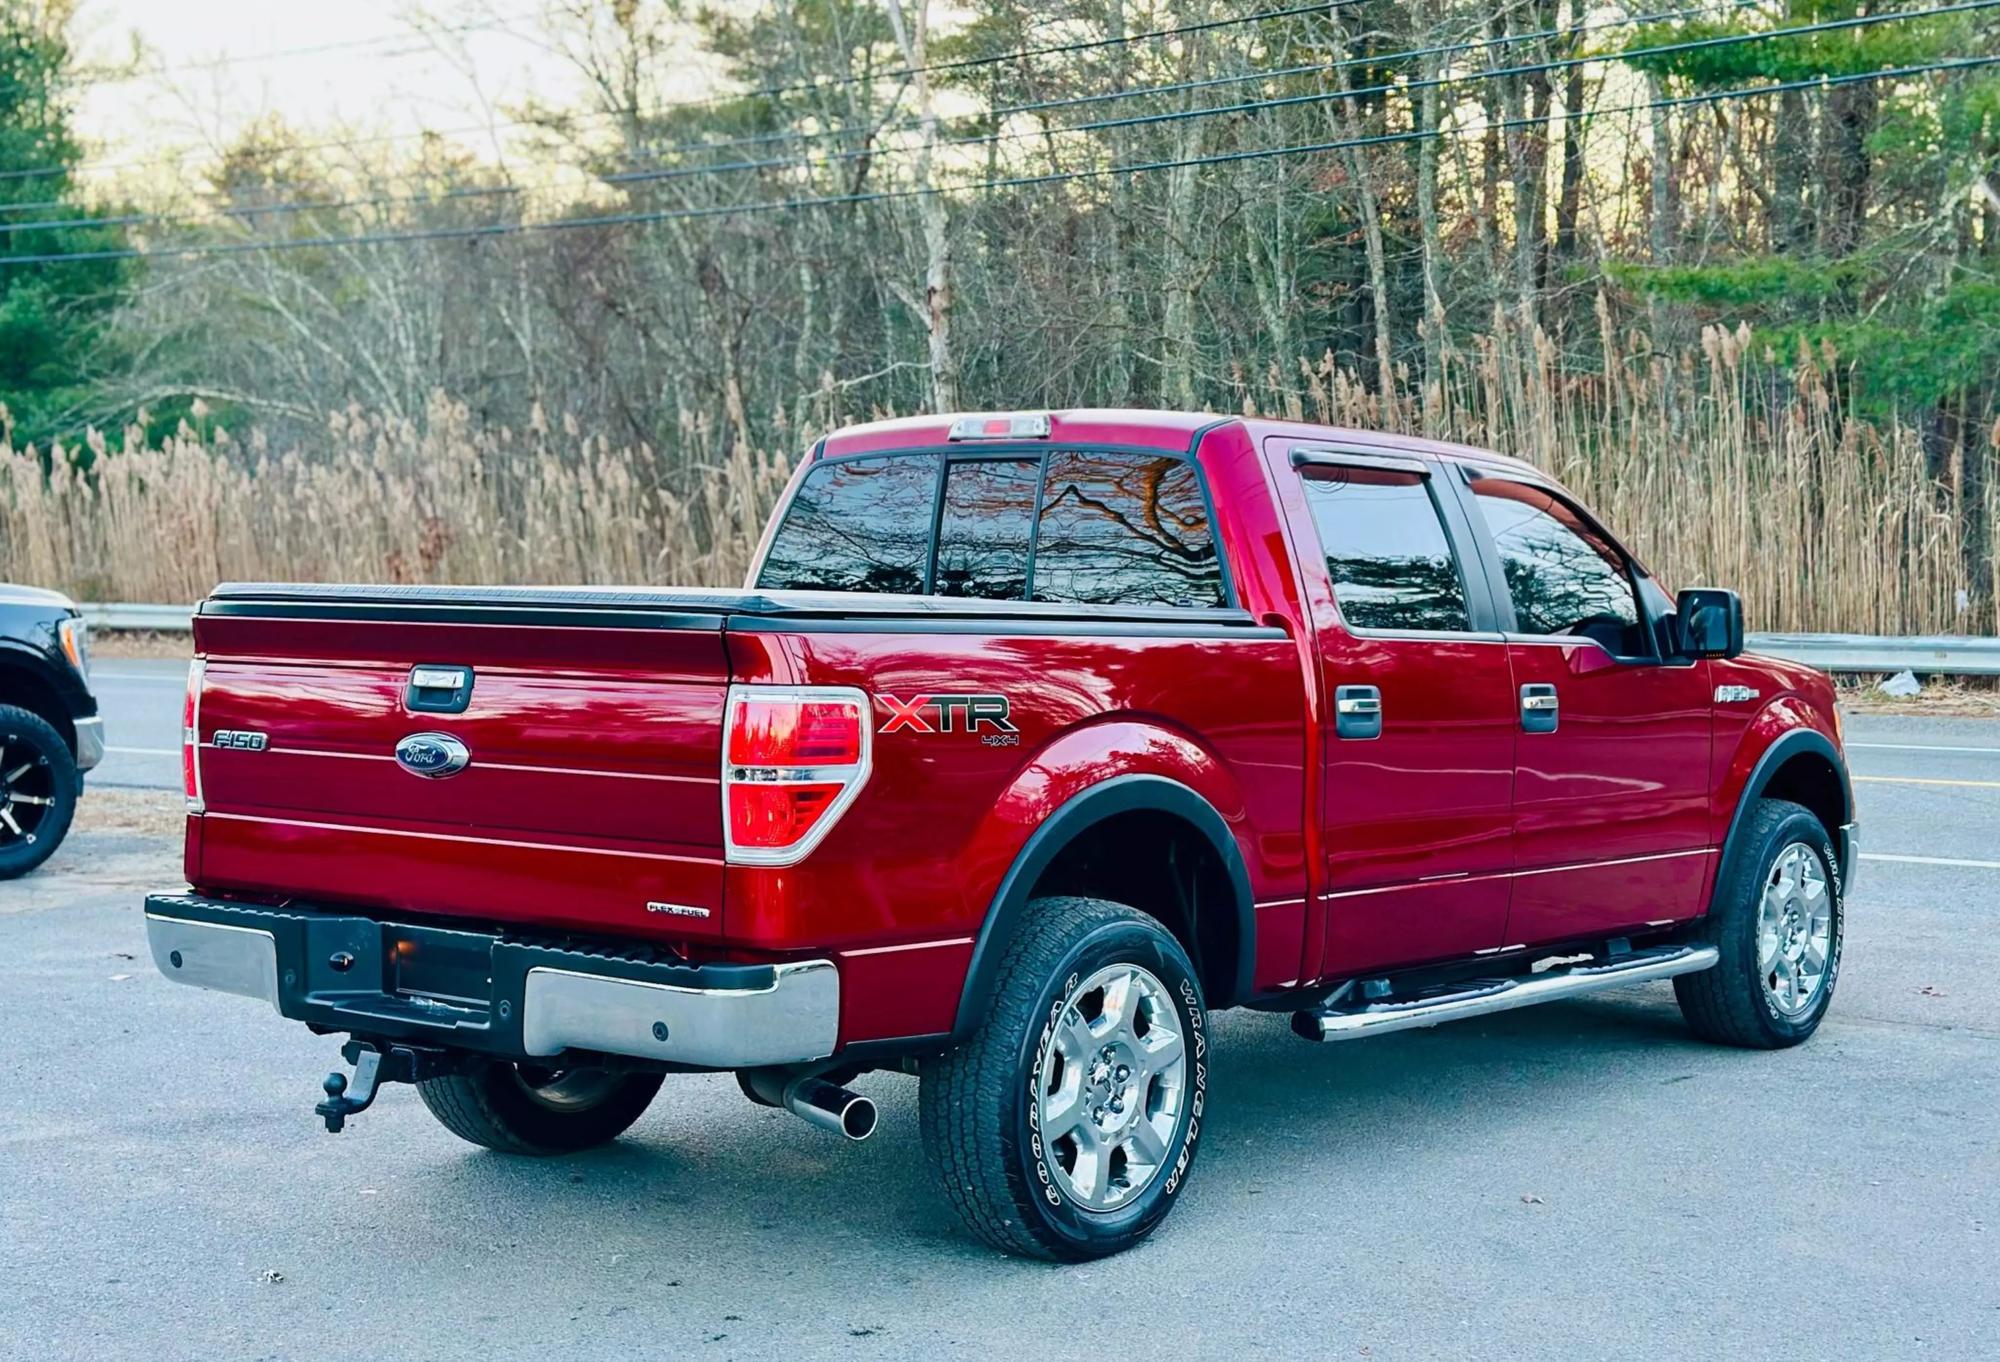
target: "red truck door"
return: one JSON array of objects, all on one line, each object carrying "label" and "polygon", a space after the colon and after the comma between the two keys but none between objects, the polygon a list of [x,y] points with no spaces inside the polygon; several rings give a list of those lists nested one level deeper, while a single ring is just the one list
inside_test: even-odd
[{"label": "red truck door", "polygon": [[1306,952],[1322,978],[1457,956],[1500,946],[1507,910],[1516,714],[1508,658],[1459,506],[1450,490],[1433,486],[1440,466],[1415,458],[1331,449],[1298,442],[1272,468],[1294,537],[1303,586],[1313,617],[1324,701],[1321,799],[1322,893],[1316,904],[1321,945]]},{"label": "red truck door", "polygon": [[1520,730],[1513,802],[1515,870],[1506,938],[1511,945],[1547,942],[1692,916],[1710,868],[1708,809],[1711,700],[1708,664],[1663,658],[1639,596],[1640,573],[1625,552],[1563,495],[1538,481],[1486,469],[1463,469],[1444,478],[1459,483],[1506,619]]}]

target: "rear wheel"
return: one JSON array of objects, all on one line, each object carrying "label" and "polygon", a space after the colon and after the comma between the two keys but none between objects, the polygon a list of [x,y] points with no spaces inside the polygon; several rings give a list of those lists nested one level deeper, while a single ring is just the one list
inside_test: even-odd
[{"label": "rear wheel", "polygon": [[990,1013],[958,1050],[922,1068],[920,1123],[929,1161],[946,1196],[973,1232],[1005,1251],[1071,1262],[1110,1255],[1134,1245],[1159,1225],[1184,1185],[1201,1129],[1206,1080],[1206,1010],[1193,968],[1178,942],[1157,921],[1122,905],[1082,898],[1049,898],[1031,903],[1000,966]]},{"label": "rear wheel", "polygon": [[555,1068],[501,1061],[481,1061],[459,1072],[419,1081],[416,1086],[425,1105],[444,1127],[467,1141],[503,1152],[544,1156],[572,1152],[605,1144],[622,1134],[642,1114],[662,1084],[663,1075],[625,1072],[596,1067]]},{"label": "rear wheel", "polygon": [[0,879],[13,879],[37,868],[58,848],[69,830],[80,791],[80,778],[70,746],[53,726],[33,712],[13,706],[0,706]]},{"label": "rear wheel", "polygon": [[1839,971],[1844,930],[1844,903],[1837,856],[1824,826],[1808,809],[1786,800],[1760,800],[1741,832],[1743,850],[1716,894],[1703,933],[1721,954],[1715,968],[1675,978],[1676,995],[1689,1026],[1704,1039],[1749,1048],[1782,1048],[1800,1043],[1815,1031],[1831,1002]]}]

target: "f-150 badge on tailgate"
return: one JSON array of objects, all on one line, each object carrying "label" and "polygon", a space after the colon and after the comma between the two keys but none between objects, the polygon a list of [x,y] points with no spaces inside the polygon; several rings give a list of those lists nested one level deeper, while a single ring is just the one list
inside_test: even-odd
[{"label": "f-150 badge on tailgate", "polygon": [[395,756],[397,763],[411,773],[429,778],[443,778],[456,774],[469,764],[471,754],[463,742],[447,734],[428,732],[406,736],[396,745]]}]

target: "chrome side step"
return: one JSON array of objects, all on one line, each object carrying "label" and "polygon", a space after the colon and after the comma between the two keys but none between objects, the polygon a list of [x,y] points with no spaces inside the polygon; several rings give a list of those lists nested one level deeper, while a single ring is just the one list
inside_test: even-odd
[{"label": "chrome side step", "polygon": [[1720,957],[1715,947],[1682,945],[1651,948],[1626,954],[1606,963],[1553,969],[1541,974],[1473,983],[1456,991],[1407,1001],[1300,1010],[1292,1018],[1293,1031],[1310,1040],[1345,1040],[1402,1030],[1432,1027],[1447,1022],[1509,1010],[1622,985],[1669,978],[1710,968]]}]

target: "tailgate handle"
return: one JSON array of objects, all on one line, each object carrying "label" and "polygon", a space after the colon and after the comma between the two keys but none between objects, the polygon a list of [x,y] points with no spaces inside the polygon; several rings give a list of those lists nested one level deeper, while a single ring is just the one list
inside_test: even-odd
[{"label": "tailgate handle", "polygon": [[474,677],[471,667],[448,664],[419,664],[411,669],[405,695],[405,705],[410,711],[432,713],[462,713],[468,708]]}]

